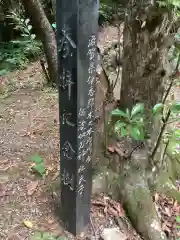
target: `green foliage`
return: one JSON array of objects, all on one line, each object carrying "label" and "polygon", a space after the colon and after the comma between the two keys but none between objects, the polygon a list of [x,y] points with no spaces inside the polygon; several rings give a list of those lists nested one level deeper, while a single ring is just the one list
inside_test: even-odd
[{"label": "green foliage", "polygon": [[112,116],[118,117],[118,119],[114,126],[114,130],[116,134],[123,136],[131,136],[133,139],[138,140],[144,140],[145,136],[144,114],[144,104],[140,103],[138,103],[132,108],[131,112],[129,109],[126,109],[126,112],[123,111],[119,109],[116,109],[111,112],[111,116],[114,117]]},{"label": "green foliage", "polygon": [[[123,111],[119,109],[115,109],[111,112],[111,116],[116,118],[117,120],[114,125],[114,132],[119,135],[123,137],[125,136],[129,136],[133,138],[135,140],[144,140],[147,135],[147,133],[145,127],[144,105],[145,104],[139,103],[138,103],[131,109],[133,110],[126,109],[126,112]],[[162,103],[159,103],[154,106],[152,110],[152,113],[154,117],[158,117],[157,116],[161,119],[163,124],[169,124],[176,121],[176,122],[180,121],[178,117],[180,112],[180,102],[173,101],[172,103],[167,105],[167,106]],[[179,153],[180,151],[179,147],[180,148],[178,143],[180,139],[180,132],[177,128],[175,131],[167,132],[165,136],[165,142],[169,141],[170,140],[175,144],[175,148],[173,151],[177,153]],[[170,110],[170,116],[167,122],[164,122],[166,118],[165,116],[167,110]]]},{"label": "green foliage", "polygon": [[54,237],[51,233],[45,232],[46,233],[36,232],[36,233],[32,235],[34,236],[31,236],[30,240],[67,240],[67,238],[63,236],[58,237]]},{"label": "green foliage", "polygon": [[56,23],[53,23],[52,26],[55,30],[56,28]]},{"label": "green foliage", "polygon": [[101,0],[100,3],[99,15],[100,15],[99,17],[100,23],[106,22],[110,22],[111,21],[114,14],[123,15],[124,13],[124,9],[123,2],[116,0]]},{"label": "green foliage", "polygon": [[154,115],[159,114],[163,114],[164,105],[161,103],[159,103],[154,106],[152,111]]},{"label": "green foliage", "polygon": [[8,74],[9,72],[14,70],[18,68],[24,68],[29,61],[30,59],[34,59],[38,58],[42,51],[41,50],[41,45],[40,41],[37,41],[36,38],[35,34],[32,33],[32,25],[30,25],[30,20],[28,19],[24,19],[16,13],[12,12],[7,16],[7,17],[11,19],[15,29],[21,32],[21,37],[18,39],[9,42],[3,43],[1,43],[0,48],[0,76],[2,76]]},{"label": "green foliage", "polygon": [[34,163],[31,169],[32,169],[32,171],[38,174],[43,177],[45,175],[46,171],[46,169],[43,161],[41,157],[37,156],[32,156],[31,161]]},{"label": "green foliage", "polygon": [[167,7],[168,9],[177,11],[177,14],[180,10],[179,7],[180,9],[180,1],[178,0],[159,0],[161,1],[157,1],[160,7]]},{"label": "green foliage", "polygon": [[[179,229],[180,229],[180,216],[177,216],[176,219],[176,224],[177,222],[176,228]],[[180,240],[180,238],[179,238],[175,240]]]}]

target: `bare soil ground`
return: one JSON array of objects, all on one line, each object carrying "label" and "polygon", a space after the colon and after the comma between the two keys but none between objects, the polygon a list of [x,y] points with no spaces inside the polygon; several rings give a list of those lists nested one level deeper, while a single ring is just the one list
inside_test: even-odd
[{"label": "bare soil ground", "polygon": [[[57,208],[59,201],[59,189],[60,181],[58,177],[59,169],[59,156],[58,97],[57,90],[43,87],[44,80],[41,71],[40,64],[36,62],[29,65],[27,69],[23,71],[18,71],[11,73],[8,77],[0,79],[1,83],[0,87],[3,92],[0,96],[0,240],[21,240],[30,239],[30,236],[36,231],[51,232],[56,236],[67,236],[71,239],[74,238],[65,232],[60,223],[57,212]],[[114,216],[113,207],[111,207],[111,211],[107,211],[107,206],[103,201],[103,195],[99,199],[93,200],[92,215],[92,224],[89,237],[94,235],[99,236],[104,227],[112,227],[117,226]],[[43,179],[32,174],[31,169],[32,163],[30,158],[35,155],[41,156],[46,167],[46,177]],[[100,39],[106,39],[101,41],[101,45],[105,41],[110,41],[117,36],[117,31],[113,28],[107,28],[101,31]],[[127,232],[128,230],[122,229],[126,234],[128,239],[138,239],[134,232]],[[111,206],[117,205],[115,209],[120,211],[118,216],[124,216],[120,205],[112,202]],[[175,213],[174,213],[172,224],[174,228]],[[87,239],[87,236],[81,236],[80,239]],[[180,212],[176,202],[176,211]],[[161,203],[163,210],[164,205]]]}]

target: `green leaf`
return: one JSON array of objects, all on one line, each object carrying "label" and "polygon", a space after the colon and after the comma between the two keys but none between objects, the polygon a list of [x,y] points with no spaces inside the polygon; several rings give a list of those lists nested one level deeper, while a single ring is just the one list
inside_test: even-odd
[{"label": "green leaf", "polygon": [[120,134],[122,137],[127,136],[127,128],[123,127],[122,127],[120,131]]},{"label": "green leaf", "polygon": [[180,216],[177,216],[176,218],[176,222],[179,223],[180,223]]},{"label": "green leaf", "polygon": [[42,240],[43,234],[40,232],[36,232],[32,235],[34,236],[31,236],[30,240]]},{"label": "green leaf", "polygon": [[180,111],[180,102],[177,102],[171,105],[171,111],[175,113],[179,113]]},{"label": "green leaf", "polygon": [[34,40],[36,37],[36,35],[34,34],[32,34],[30,35],[32,40]]},{"label": "green leaf", "polygon": [[117,116],[121,117],[128,118],[128,115],[124,112],[119,109],[115,109],[111,111],[111,115],[113,116]]},{"label": "green leaf", "polygon": [[159,103],[154,106],[152,111],[154,115],[157,114],[162,114],[163,112],[164,105],[161,103]]},{"label": "green leaf", "polygon": [[33,237],[32,235],[30,240],[63,240],[64,239],[65,240],[65,238],[60,238],[62,237],[58,238],[54,237],[51,233],[45,232],[43,233],[39,232],[35,232],[37,233],[33,234]]},{"label": "green leaf", "polygon": [[25,22],[27,26],[30,21],[30,19],[28,17],[25,21]]},{"label": "green leaf", "polygon": [[145,134],[142,128],[137,126],[131,126],[130,131],[130,135],[133,139],[138,140],[144,140],[144,136]]},{"label": "green leaf", "polygon": [[143,114],[144,112],[144,104],[142,103],[137,103],[132,109],[131,113],[131,117],[133,117],[138,114]]},{"label": "green leaf", "polygon": [[56,28],[56,23],[53,23],[52,26],[55,30]]},{"label": "green leaf", "polygon": [[126,112],[126,113],[130,119],[130,111],[127,107]]},{"label": "green leaf", "polygon": [[31,161],[38,164],[43,162],[42,158],[39,156],[32,156],[31,159]]},{"label": "green leaf", "polygon": [[39,163],[41,164],[38,164],[32,167],[32,170],[40,174],[41,176],[44,175],[46,170],[45,171],[45,167],[43,163]]},{"label": "green leaf", "polygon": [[126,127],[127,124],[123,122],[121,122],[120,120],[116,122],[115,127],[115,132],[119,132],[122,127]]},{"label": "green leaf", "polygon": [[32,29],[32,25],[28,25],[28,30],[30,31]]}]

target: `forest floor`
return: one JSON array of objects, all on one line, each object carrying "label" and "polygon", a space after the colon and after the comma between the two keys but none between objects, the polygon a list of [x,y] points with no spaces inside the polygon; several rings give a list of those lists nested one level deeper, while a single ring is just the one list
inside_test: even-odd
[{"label": "forest floor", "polygon": [[[58,94],[55,89],[47,88],[43,86],[44,80],[40,64],[37,62],[30,64],[24,71],[16,71],[1,79],[0,86],[1,93],[0,98],[0,240],[22,240],[29,239],[34,232],[50,232],[56,236],[66,236],[68,240],[74,238],[65,232],[59,221],[59,217],[56,212],[60,200],[59,196],[60,192],[59,165],[59,137]],[[116,220],[117,216],[124,218],[124,213],[120,204],[112,201],[113,200],[105,201],[104,195],[92,200],[92,224],[89,236],[80,236],[75,239],[92,239],[93,235],[97,240],[105,228],[119,227]],[[175,219],[180,213],[180,207],[177,202],[157,194],[155,200],[162,218],[162,227],[168,234],[168,231],[174,240],[178,235]],[[46,168],[46,174],[44,179],[31,173],[32,161],[32,156],[40,156]],[[117,37],[117,31],[112,27],[108,27],[100,32],[100,45]],[[122,235],[122,240],[129,239],[139,239],[134,231],[129,231],[126,229],[121,229]]]}]

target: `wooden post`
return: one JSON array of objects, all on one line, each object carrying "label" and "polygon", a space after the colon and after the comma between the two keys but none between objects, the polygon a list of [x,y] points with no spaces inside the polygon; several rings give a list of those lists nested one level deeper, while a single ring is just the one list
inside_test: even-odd
[{"label": "wooden post", "polygon": [[98,20],[99,0],[56,0],[56,14],[58,57],[59,76],[58,77],[59,92],[60,124],[60,154],[61,188],[61,201],[62,213],[61,217],[67,230],[75,235],[82,233],[90,221],[91,196],[92,180],[92,158],[94,123],[95,90],[96,80],[96,45],[98,25]]}]

